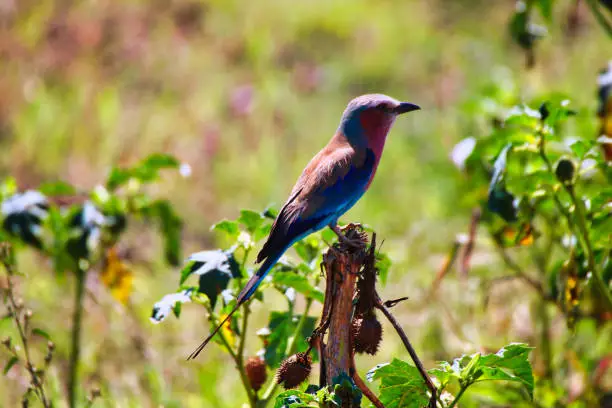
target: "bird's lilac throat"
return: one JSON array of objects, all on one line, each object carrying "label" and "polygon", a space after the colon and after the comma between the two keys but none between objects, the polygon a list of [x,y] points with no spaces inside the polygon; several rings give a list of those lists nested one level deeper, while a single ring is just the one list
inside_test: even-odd
[{"label": "bird's lilac throat", "polygon": [[371,184],[375,174],[382,155],[387,135],[391,127],[395,120],[395,115],[391,115],[385,112],[377,110],[366,110],[360,114],[360,121],[364,131],[367,140],[368,148],[373,151],[375,159],[373,170],[366,188]]}]

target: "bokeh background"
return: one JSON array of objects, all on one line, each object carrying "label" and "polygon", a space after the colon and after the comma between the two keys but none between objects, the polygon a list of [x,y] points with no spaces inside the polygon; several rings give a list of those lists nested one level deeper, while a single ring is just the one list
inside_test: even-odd
[{"label": "bokeh background", "polygon": [[[478,277],[504,268],[484,240],[477,243],[472,274],[464,281],[451,276],[441,287],[437,297],[427,296],[434,277],[457,234],[468,231],[471,209],[460,188],[461,174],[448,157],[456,142],[479,131],[480,123],[472,116],[474,105],[491,86],[526,102],[544,90],[571,94],[575,105],[595,116],[596,73],[610,57],[610,42],[581,1],[560,1],[548,36],[538,44],[535,67],[526,70],[524,54],[511,40],[506,27],[515,6],[514,1],[363,0],[237,1],[2,0],[0,7],[0,176],[13,175],[23,189],[60,178],[87,190],[104,180],[112,165],[129,165],[154,152],[171,153],[192,167],[191,177],[167,177],[156,192],[169,198],[185,220],[184,253],[215,247],[215,237],[209,227],[221,218],[235,218],[241,208],[260,210],[271,204],[281,205],[303,167],[333,133],[347,101],[361,93],[378,92],[419,104],[423,110],[399,119],[391,133],[377,177],[368,194],[342,220],[367,223],[376,230],[394,264],[382,293],[387,297],[411,297],[394,310],[427,365],[467,352],[498,347],[511,341],[529,341],[534,334],[528,293],[516,296],[521,287],[497,294],[488,309],[482,309]],[[180,320],[172,318],[157,327],[148,322],[153,303],[178,284],[178,270],[163,266],[159,241],[136,229],[130,232],[133,252],[146,261],[135,266],[134,287],[127,307],[116,302],[94,276],[89,281],[83,347],[83,389],[99,387],[104,391],[95,406],[236,407],[246,400],[229,357],[213,344],[196,362],[185,362],[185,356],[209,330],[203,309],[185,307]],[[66,278],[61,284],[40,259],[28,251],[20,262],[30,278],[19,288],[42,324],[58,344],[59,354],[50,379],[54,392],[60,392],[69,335],[72,281]],[[388,326],[384,346],[376,357],[358,359],[361,371],[397,356],[408,358]],[[10,377],[0,380],[0,407],[16,407],[25,385]],[[273,296],[264,305],[254,301],[255,327],[265,325],[267,313],[275,308]],[[253,330],[249,351],[254,354],[260,348]],[[559,324],[556,334],[562,336],[565,329]]]}]

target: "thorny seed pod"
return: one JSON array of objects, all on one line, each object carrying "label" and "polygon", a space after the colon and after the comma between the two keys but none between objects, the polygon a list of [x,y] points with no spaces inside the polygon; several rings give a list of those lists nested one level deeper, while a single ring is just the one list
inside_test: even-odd
[{"label": "thorny seed pod", "polygon": [[352,327],[353,347],[356,353],[366,353],[374,356],[377,352],[382,338],[382,326],[374,314],[366,316],[359,316],[354,319],[352,323]]},{"label": "thorny seed pod", "polygon": [[298,353],[289,357],[282,362],[280,367],[277,372],[276,379],[277,383],[283,386],[283,388],[288,389],[296,387],[307,379],[311,371],[312,359],[308,353]]},{"label": "thorny seed pod", "polygon": [[263,385],[266,381],[267,377],[266,367],[265,363],[263,359],[257,356],[248,358],[245,364],[245,370],[251,386],[253,390],[258,391]]}]

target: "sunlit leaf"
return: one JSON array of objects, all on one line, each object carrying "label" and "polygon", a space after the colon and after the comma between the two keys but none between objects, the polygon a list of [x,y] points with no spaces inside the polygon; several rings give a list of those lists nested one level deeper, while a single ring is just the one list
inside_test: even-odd
[{"label": "sunlit leaf", "polygon": [[293,272],[276,272],[273,276],[273,284],[287,286],[293,288],[298,292],[304,295],[308,298],[312,298],[323,304],[324,300],[324,293],[318,288],[311,285],[306,276]]},{"label": "sunlit leaf", "polygon": [[188,262],[181,272],[180,284],[182,284],[193,274],[199,276],[199,292],[204,294],[210,299],[211,305],[214,309],[219,294],[226,289],[231,279],[240,276],[240,267],[231,251],[213,250],[208,251],[203,251],[193,254],[188,258]]},{"label": "sunlit leaf", "polygon": [[129,181],[132,175],[130,170],[115,167],[111,171],[107,179],[106,184],[106,188],[111,191],[112,191],[123,185]]},{"label": "sunlit leaf", "polygon": [[211,229],[215,231],[219,231],[223,232],[227,234],[230,240],[235,241],[238,237],[240,233],[240,229],[238,223],[239,222],[227,220],[223,220],[213,225]]},{"label": "sunlit leaf", "polygon": [[514,343],[504,347],[494,354],[484,355],[480,358],[477,364],[474,368],[474,373],[478,374],[479,369],[483,372],[477,376],[477,381],[496,380],[501,380],[518,382],[524,386],[532,399],[533,397],[534,383],[534,379],[531,365],[529,361],[529,354],[533,348],[521,343]]},{"label": "sunlit leaf", "polygon": [[512,145],[508,143],[499,154],[494,164],[494,169],[491,181],[489,187],[488,200],[487,204],[490,211],[499,214],[502,218],[508,222],[517,221],[517,211],[514,202],[514,196],[506,190],[504,179],[504,174],[506,169],[508,152],[512,149]]},{"label": "sunlit leaf", "polygon": [[195,289],[193,288],[189,288],[177,293],[174,293],[166,295],[159,301],[154,305],[150,319],[151,322],[155,324],[159,323],[165,319],[175,307],[177,303],[184,303],[191,302],[191,296]]},{"label": "sunlit leaf", "polygon": [[246,229],[251,234],[256,231],[259,226],[263,223],[265,219],[263,215],[257,212],[250,210],[241,210],[240,215],[238,222],[243,225]]},{"label": "sunlit leaf", "polygon": [[33,329],[32,330],[32,334],[35,335],[42,337],[48,340],[50,340],[51,339],[49,334],[45,331],[39,328],[35,328]]},{"label": "sunlit leaf", "polygon": [[41,184],[38,189],[42,194],[49,196],[60,196],[64,195],[68,196],[76,194],[76,189],[71,185],[65,182],[61,181],[53,182],[45,183]]},{"label": "sunlit leaf", "polygon": [[8,361],[5,366],[3,370],[3,374],[6,375],[15,364],[19,361],[18,357],[14,356],[12,356]]},{"label": "sunlit leaf", "polygon": [[315,408],[319,407],[314,395],[308,394],[304,392],[297,390],[290,390],[283,392],[276,397],[274,408]]},{"label": "sunlit leaf", "polygon": [[375,367],[365,375],[369,382],[380,381],[379,390],[380,393],[379,398],[386,408],[419,408],[427,406],[429,399],[426,385],[417,368],[403,361],[394,358],[391,363],[380,364]]},{"label": "sunlit leaf", "polygon": [[375,266],[377,270],[380,281],[384,286],[387,281],[389,271],[392,265],[392,262],[389,256],[385,253],[378,251],[376,253],[376,261]]}]

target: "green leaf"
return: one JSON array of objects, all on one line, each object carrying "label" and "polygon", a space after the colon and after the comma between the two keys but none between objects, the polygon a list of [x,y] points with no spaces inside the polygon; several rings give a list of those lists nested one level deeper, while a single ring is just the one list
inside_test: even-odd
[{"label": "green leaf", "polygon": [[237,221],[223,220],[211,226],[212,230],[216,231],[220,231],[226,233],[231,241],[235,241],[238,237],[240,233],[240,229]]},{"label": "green leaf", "polygon": [[297,242],[294,246],[294,248],[301,259],[308,263],[312,262],[319,255],[321,247],[320,242],[315,236],[311,235]]},{"label": "green leaf", "polygon": [[4,367],[3,374],[6,375],[9,371],[18,361],[18,357],[16,356],[12,356]]},{"label": "green leaf", "polygon": [[283,392],[276,397],[274,408],[310,408],[319,407],[316,400],[315,396],[298,390],[289,390],[284,392]]},{"label": "green leaf", "polygon": [[240,215],[238,222],[244,226],[249,233],[253,234],[257,229],[264,221],[265,219],[263,215],[257,212],[250,210],[241,210]]},{"label": "green leaf", "polygon": [[71,185],[65,182],[61,181],[54,182],[44,183],[39,186],[38,190],[42,193],[48,196],[70,196],[76,194],[76,189]]},{"label": "green leaf", "polygon": [[379,391],[380,393],[379,398],[386,408],[419,408],[427,406],[429,399],[426,385],[417,368],[403,361],[395,359],[390,363],[377,365],[365,375],[369,382],[380,381]]},{"label": "green leaf", "polygon": [[214,250],[202,251],[191,255],[188,259],[188,263],[181,272],[180,284],[182,285],[188,277],[194,274],[199,276],[199,292],[205,294],[209,299],[212,307],[214,308],[218,296],[222,291],[226,289],[231,279],[241,276],[240,266],[234,258],[234,254],[230,251]]},{"label": "green leaf", "polygon": [[514,204],[514,196],[507,191],[506,189],[504,177],[507,164],[507,157],[509,152],[512,148],[512,144],[507,144],[499,154],[494,164],[493,174],[490,182],[487,205],[490,211],[499,214],[502,218],[508,222],[517,221],[517,211]]},{"label": "green leaf", "polygon": [[[270,315],[268,326],[271,333],[265,351],[264,357],[266,362],[270,367],[274,368],[278,367],[286,355],[287,344],[289,339],[293,334],[301,316],[292,314],[289,312],[281,312],[273,311]],[[305,351],[308,347],[306,340],[313,332],[317,319],[313,317],[308,316],[302,328],[301,332],[297,334],[297,350]]]},{"label": "green leaf", "polygon": [[141,162],[138,166],[134,167],[131,172],[132,177],[133,177],[144,183],[152,181],[158,178],[159,174],[159,170],[170,168],[178,169],[180,165],[179,161],[171,155],[163,154],[152,154]]},{"label": "green leaf", "polygon": [[177,303],[186,303],[192,301],[192,296],[195,292],[195,288],[189,288],[179,292],[166,295],[154,305],[150,319],[152,323],[156,324],[162,322],[172,311],[177,317],[180,313],[180,309],[177,309]]},{"label": "green leaf", "polygon": [[173,155],[156,153],[151,155],[146,158],[141,162],[140,167],[157,170],[167,168],[179,168],[180,163]]},{"label": "green leaf", "polygon": [[132,172],[127,169],[123,169],[115,167],[111,171],[107,179],[106,184],[106,188],[111,191],[115,190],[128,182],[132,176]]},{"label": "green leaf", "polygon": [[156,200],[147,207],[142,209],[143,214],[147,216],[159,219],[161,233],[164,239],[164,249],[166,261],[171,265],[175,266],[180,263],[181,245],[182,220],[174,210],[170,202],[166,200]]},{"label": "green leaf", "polygon": [[580,159],[584,158],[585,156],[592,146],[589,145],[582,140],[578,140],[572,144],[571,143],[570,148],[575,155]]},{"label": "green leaf", "polygon": [[275,285],[279,285],[291,287],[308,298],[312,298],[321,303],[324,303],[324,293],[319,288],[312,286],[305,275],[292,272],[276,272],[273,277],[273,282]]},{"label": "green leaf", "polygon": [[391,266],[392,266],[392,262],[388,255],[384,253],[378,252],[376,254],[376,263],[375,265],[378,272],[378,275],[381,283],[384,285],[386,284],[389,271]]},{"label": "green leaf", "polygon": [[569,100],[562,97],[557,97],[552,100],[544,103],[543,105],[547,109],[548,113],[547,117],[542,120],[547,124],[553,127],[557,125],[557,124],[571,116],[575,116],[576,112],[568,108],[569,104]]},{"label": "green leaf", "polygon": [[17,184],[15,178],[11,177],[6,177],[0,184],[0,200],[4,199],[17,193]]},{"label": "green leaf", "polygon": [[440,384],[440,388],[445,388],[452,378],[460,378],[458,374],[456,373],[448,362],[445,361],[440,363],[438,368],[428,370],[428,373],[436,377]]},{"label": "green leaf", "polygon": [[552,23],[553,12],[552,14],[553,8],[552,6],[553,0],[536,0],[536,5],[539,9],[542,16],[548,23]]},{"label": "green leaf", "polygon": [[42,337],[48,340],[50,340],[51,339],[49,334],[45,331],[41,329],[37,328],[35,328],[32,330],[32,334],[35,335]]},{"label": "green leaf", "polygon": [[533,348],[521,343],[514,343],[504,347],[494,354],[484,355],[477,353],[470,356],[463,356],[453,361],[452,368],[455,373],[459,372],[459,377],[464,383],[469,384],[479,381],[499,380],[517,382],[524,386],[530,397],[533,398],[534,383],[534,379],[531,365],[528,358],[530,352]]}]

